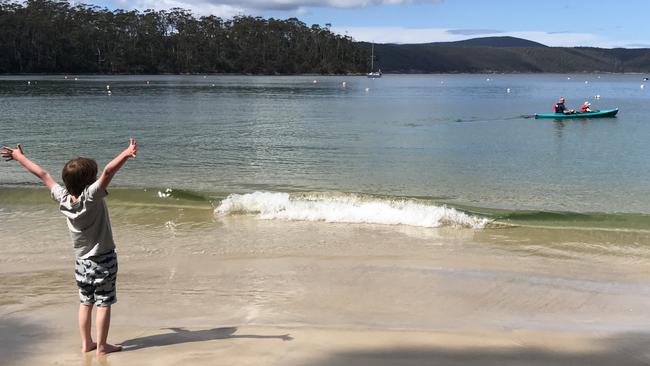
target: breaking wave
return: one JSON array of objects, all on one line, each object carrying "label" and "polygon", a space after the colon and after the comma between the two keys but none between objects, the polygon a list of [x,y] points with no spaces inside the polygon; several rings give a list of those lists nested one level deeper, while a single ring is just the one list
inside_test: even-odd
[{"label": "breaking wave", "polygon": [[393,199],[372,197],[350,194],[333,194],[315,193],[297,194],[266,192],[256,192],[245,194],[231,194],[221,202],[215,210],[216,215],[246,214],[269,220],[318,221],[337,223],[359,223],[393,225],[403,225],[433,228],[447,226],[479,229],[484,227],[491,221],[487,218],[471,215],[447,206],[406,199]]}]

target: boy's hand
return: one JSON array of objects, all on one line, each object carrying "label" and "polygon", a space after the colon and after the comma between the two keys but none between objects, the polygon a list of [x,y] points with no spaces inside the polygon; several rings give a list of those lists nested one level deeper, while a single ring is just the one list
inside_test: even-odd
[{"label": "boy's hand", "polygon": [[102,189],[106,189],[117,172],[125,163],[130,157],[136,158],[137,152],[137,144],[135,138],[130,138],[129,142],[129,146],[110,162],[106,166],[103,171],[98,180],[99,181],[99,185]]},{"label": "boy's hand", "polygon": [[24,154],[21,143],[20,145],[19,143],[14,149],[7,147],[2,147],[1,151],[0,153],[5,160],[6,161],[17,160],[19,156],[24,156]]},{"label": "boy's hand", "polygon": [[125,151],[129,156],[135,158],[137,154],[137,143],[135,138],[130,138],[129,142],[129,146]]},{"label": "boy's hand", "polygon": [[42,168],[37,164],[29,160],[24,154],[23,149],[21,144],[17,144],[16,148],[3,147],[0,151],[0,155],[7,161],[16,160],[23,166],[31,173],[38,177],[47,187],[50,191],[57,184],[47,171]]}]

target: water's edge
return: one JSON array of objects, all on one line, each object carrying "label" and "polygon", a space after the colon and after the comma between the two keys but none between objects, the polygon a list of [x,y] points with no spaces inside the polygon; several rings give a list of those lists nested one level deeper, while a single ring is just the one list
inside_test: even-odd
[{"label": "water's edge", "polygon": [[[281,192],[259,191],[244,193],[216,192],[205,192],[167,188],[112,188],[108,198],[110,206],[156,208],[175,210],[190,210],[213,211],[215,216],[250,215],[269,220],[304,221],[320,221],[338,223],[401,225],[429,228],[440,227],[452,227],[478,229],[491,228],[504,228],[516,226],[557,229],[617,231],[646,233],[650,231],[650,215],[637,213],[573,212],[534,210],[512,210],[464,205],[433,197],[401,197],[342,192]],[[0,207],[10,205],[14,207],[42,205],[50,203],[48,192],[43,188],[0,185]]]}]

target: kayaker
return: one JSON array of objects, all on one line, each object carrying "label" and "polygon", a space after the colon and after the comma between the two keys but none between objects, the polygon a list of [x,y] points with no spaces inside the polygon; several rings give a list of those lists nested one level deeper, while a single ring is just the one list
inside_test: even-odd
[{"label": "kayaker", "polygon": [[558,103],[554,105],[554,109],[555,113],[567,114],[571,114],[576,112],[573,110],[567,109],[565,105],[565,98],[561,96]]},{"label": "kayaker", "polygon": [[585,101],[581,108],[582,113],[593,112],[591,108],[590,109],[591,103],[587,101]]}]

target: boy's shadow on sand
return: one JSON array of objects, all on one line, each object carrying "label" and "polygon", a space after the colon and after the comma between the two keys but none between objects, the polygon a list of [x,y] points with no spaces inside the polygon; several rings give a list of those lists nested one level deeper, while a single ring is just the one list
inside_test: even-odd
[{"label": "boy's shadow on sand", "polygon": [[224,327],[205,330],[190,331],[183,328],[164,328],[173,332],[140,337],[127,340],[121,343],[125,351],[132,351],[144,348],[165,346],[186,343],[199,342],[222,339],[242,338],[261,339],[279,339],[283,341],[290,341],[294,339],[288,334],[280,335],[270,335],[234,334],[239,329],[236,327]]}]

